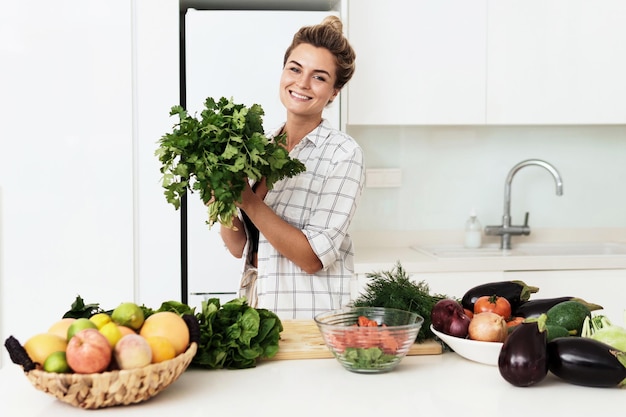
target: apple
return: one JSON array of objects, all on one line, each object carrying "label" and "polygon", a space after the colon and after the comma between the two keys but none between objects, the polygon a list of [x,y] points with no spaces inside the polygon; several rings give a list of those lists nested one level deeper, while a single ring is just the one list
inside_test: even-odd
[{"label": "apple", "polygon": [[149,344],[146,339],[138,334],[127,334],[120,339],[115,346],[114,351],[115,359],[120,369],[128,369],[139,368],[150,364],[152,359],[152,351]]},{"label": "apple", "polygon": [[97,329],[88,328],[78,331],[69,341],[66,350],[67,363],[74,372],[79,373],[97,373],[106,370],[112,358],[112,350],[109,342],[105,336],[100,333]]},{"label": "apple", "polygon": [[69,326],[67,330],[67,339],[68,341],[78,332],[82,330],[90,328],[93,329],[97,329],[97,325],[89,319],[85,318],[78,318],[72,322]]}]

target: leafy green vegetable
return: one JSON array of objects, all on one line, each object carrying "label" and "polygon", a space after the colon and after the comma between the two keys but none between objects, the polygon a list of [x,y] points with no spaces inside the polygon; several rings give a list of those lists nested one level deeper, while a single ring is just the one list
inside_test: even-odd
[{"label": "leafy green vegetable", "polygon": [[99,303],[86,304],[81,296],[77,295],[76,299],[71,305],[71,309],[64,313],[63,318],[90,318],[92,315],[103,312],[105,311],[100,307]]},{"label": "leafy green vegetable", "polygon": [[173,312],[181,316],[187,314],[195,315],[195,307],[191,307],[188,305],[178,301],[171,300],[169,301],[164,301],[161,305],[155,312],[161,312],[165,311],[169,312]]},{"label": "leafy green vegetable", "polygon": [[382,349],[378,347],[362,348],[347,347],[343,354],[343,359],[348,362],[350,367],[361,370],[366,369],[378,369],[383,368],[388,364],[396,359],[395,355],[385,354]]},{"label": "leafy green vegetable", "polygon": [[412,282],[399,261],[392,270],[366,274],[370,279],[363,293],[352,302],[355,307],[379,307],[392,308],[414,312],[425,318],[415,341],[420,342],[435,336],[430,329],[431,319],[431,312],[435,304],[440,300],[446,298],[453,298],[438,294],[431,295],[429,285],[424,281]]},{"label": "leafy green vegetable", "polygon": [[263,109],[257,103],[248,108],[242,104],[236,104],[224,97],[217,101],[210,97],[205,101],[203,110],[199,119],[190,115],[180,106],[172,106],[169,116],[178,115],[179,120],[171,133],[166,133],[159,141],[159,147],[155,153],[162,165],[159,171],[163,174],[162,183],[168,203],[172,203],[177,210],[180,206],[180,200],[187,190],[191,192],[198,191],[204,204],[208,204],[214,196],[214,201],[209,204],[209,227],[218,222],[228,227],[233,228],[233,219],[237,212],[235,202],[241,201],[241,194],[248,179],[259,180],[265,176],[269,190],[279,180],[285,177],[292,177],[305,170],[305,166],[298,160],[290,158],[285,147],[286,135],[281,135],[271,141],[264,134],[262,123]]},{"label": "leafy green vegetable", "polygon": [[197,314],[200,326],[200,339],[197,352],[192,361],[193,366],[212,369],[242,369],[255,367],[258,359],[273,357],[278,351],[280,333],[283,329],[280,319],[271,311],[264,309],[256,309],[248,305],[246,297],[230,300],[221,307],[219,299],[213,298],[202,302],[202,311]]}]

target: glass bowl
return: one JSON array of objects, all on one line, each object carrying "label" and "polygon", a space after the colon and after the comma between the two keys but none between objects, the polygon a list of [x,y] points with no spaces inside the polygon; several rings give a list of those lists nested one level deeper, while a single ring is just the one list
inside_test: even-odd
[{"label": "glass bowl", "polygon": [[[416,313],[394,309],[374,307],[355,307],[329,311],[318,314],[314,319],[326,344],[335,357],[345,369],[358,373],[374,373],[389,372],[397,366],[413,344],[425,319]],[[359,317],[364,317],[371,321],[375,321],[376,327],[359,325]]]}]

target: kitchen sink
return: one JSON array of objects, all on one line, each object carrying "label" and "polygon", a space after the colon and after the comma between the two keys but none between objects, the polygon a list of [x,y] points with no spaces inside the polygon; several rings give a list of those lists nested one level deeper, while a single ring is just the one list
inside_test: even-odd
[{"label": "kitchen sink", "polygon": [[592,242],[588,243],[522,243],[515,245],[511,250],[504,250],[500,249],[498,244],[486,245],[480,248],[472,249],[467,249],[460,245],[412,246],[412,249],[437,258],[467,258],[488,257],[492,258],[499,257],[558,256],[591,256],[595,257],[602,256],[626,256],[626,244],[607,242]]}]

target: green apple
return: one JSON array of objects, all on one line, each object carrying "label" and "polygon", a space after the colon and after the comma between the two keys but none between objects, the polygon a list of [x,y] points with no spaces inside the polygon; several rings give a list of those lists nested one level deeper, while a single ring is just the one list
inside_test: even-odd
[{"label": "green apple", "polygon": [[86,318],[78,318],[68,327],[67,336],[68,342],[75,334],[81,330],[90,328],[97,330],[97,325],[92,321]]}]

